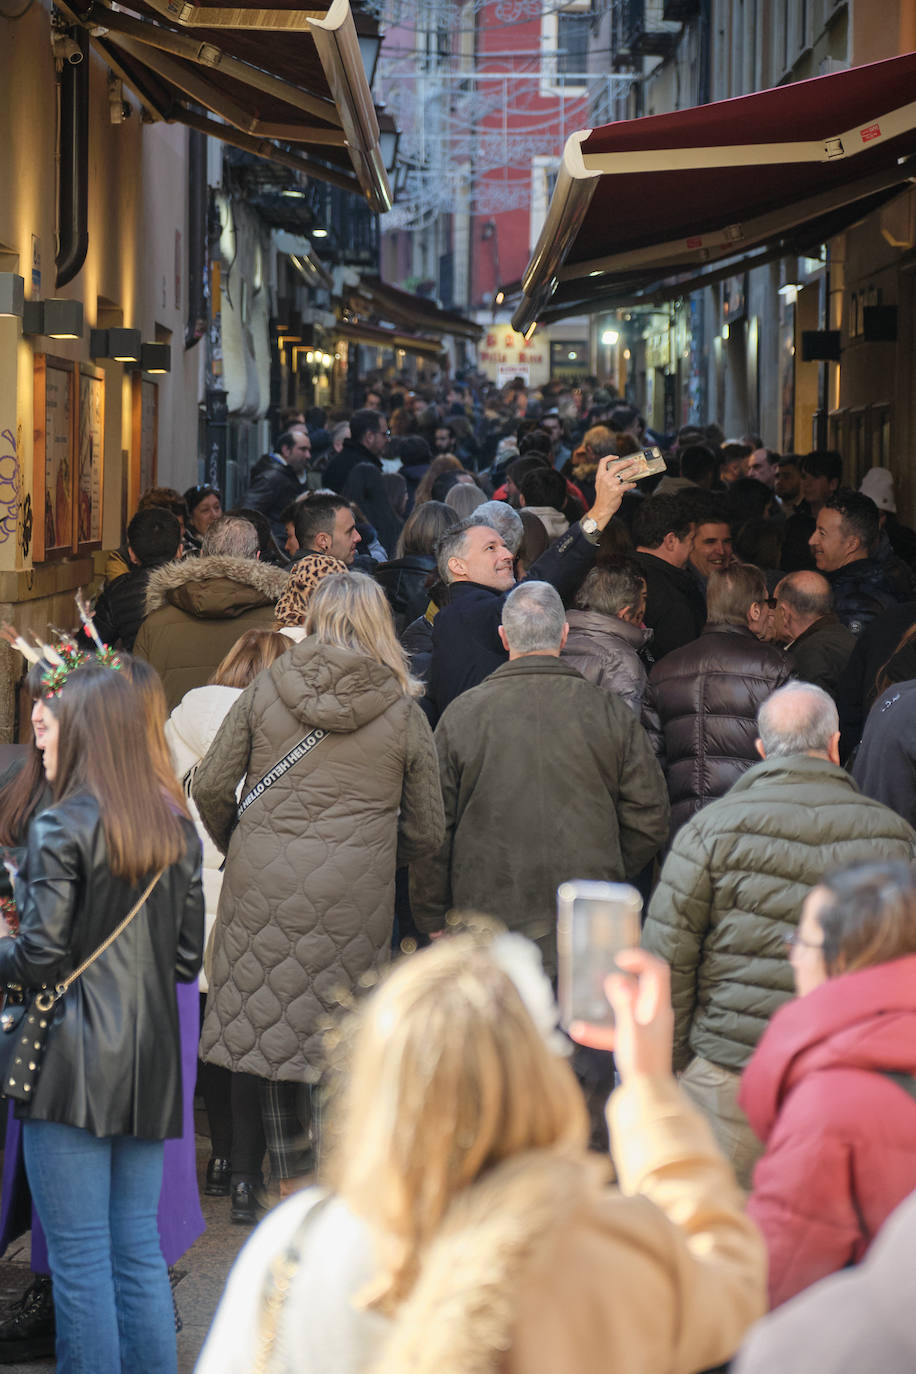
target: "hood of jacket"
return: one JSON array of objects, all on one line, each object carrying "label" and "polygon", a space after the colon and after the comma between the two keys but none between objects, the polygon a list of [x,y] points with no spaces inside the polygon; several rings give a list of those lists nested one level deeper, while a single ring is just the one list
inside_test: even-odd
[{"label": "hood of jacket", "polygon": [[287,585],[288,575],[286,571],[257,560],[220,555],[215,555],[196,559],[171,562],[153,570],[147,585],[146,616],[167,605],[172,605],[192,616],[204,618],[231,619],[257,607],[274,604]]},{"label": "hood of jacket", "polygon": [[566,618],[571,632],[575,630],[576,635],[597,641],[599,645],[607,640],[609,636],[620,640],[637,652],[645,646],[652,638],[652,630],[600,612],[573,609],[569,611]]},{"label": "hood of jacket", "polygon": [[351,650],[318,642],[314,636],[308,636],[277,660],[269,671],[277,692],[287,709],[307,728],[319,727],[335,733],[351,733],[374,720],[405,696],[392,670],[385,665]]},{"label": "hood of jacket", "polygon": [[171,713],[165,727],[166,737],[177,772],[181,776],[206,754],[227,713],[243,689],[220,685],[210,684],[189,691]]},{"label": "hood of jacket", "polygon": [[815,1072],[841,1068],[900,1072],[916,1076],[916,954],[831,978],[806,995],[787,1004],[775,1014],[745,1072],[741,1089],[741,1103],[755,1132],[763,1141],[769,1136],[784,1100],[801,1079]]},{"label": "hood of jacket", "polygon": [[561,512],[550,506],[526,506],[529,513],[540,519],[550,537],[555,538],[565,533],[569,527],[569,521]]}]

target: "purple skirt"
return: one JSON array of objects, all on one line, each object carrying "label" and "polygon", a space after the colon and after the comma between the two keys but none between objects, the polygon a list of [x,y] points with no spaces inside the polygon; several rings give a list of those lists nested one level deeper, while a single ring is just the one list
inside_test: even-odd
[{"label": "purple skirt", "polygon": [[[158,1212],[158,1224],[162,1254],[169,1266],[175,1264],[205,1229],[200,1203],[197,1175],[193,1102],[196,1078],[200,1020],[200,1000],[197,980],[176,985],[180,1032],[183,1110],[183,1135],[179,1138],[164,1141],[163,1179]],[[34,1272],[47,1274],[49,1270],[45,1237],[38,1217],[33,1208],[23,1160],[21,1124],[14,1116],[14,1103],[11,1099],[9,1106],[0,1198],[0,1256],[13,1241],[31,1227],[31,1267]]]}]

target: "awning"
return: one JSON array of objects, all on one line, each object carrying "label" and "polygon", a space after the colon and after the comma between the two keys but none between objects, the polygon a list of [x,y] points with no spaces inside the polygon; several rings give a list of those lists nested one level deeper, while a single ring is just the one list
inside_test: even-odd
[{"label": "awning", "polygon": [[538,320],[676,296],[756,263],[812,248],[869,213],[916,175],[916,52],[911,54],[734,99],[582,131],[569,137],[544,227],[522,280],[524,295],[511,323],[523,334]]},{"label": "awning", "polygon": [[[379,125],[359,47],[357,30],[348,0],[313,0],[317,7],[303,12],[293,0],[255,9],[228,9],[206,0],[90,0],[85,9],[75,0],[61,0],[59,7],[75,23],[84,26],[107,63],[135,93],[152,119],[182,122],[212,136],[313,177],[365,195],[372,209],[381,213],[391,208],[391,193],[379,146]],[[360,14],[359,23],[377,29],[375,22]]]},{"label": "awning", "polygon": [[483,327],[456,312],[445,310],[429,299],[393,286],[377,277],[362,276],[358,287],[350,294],[353,304],[362,303],[361,310],[372,313],[394,325],[440,335],[449,335],[477,341],[484,333]]},{"label": "awning", "polygon": [[438,341],[418,338],[411,335],[386,329],[368,324],[341,322],[334,326],[332,332],[334,336],[346,342],[390,349],[397,349],[438,362],[443,352],[441,345]]}]

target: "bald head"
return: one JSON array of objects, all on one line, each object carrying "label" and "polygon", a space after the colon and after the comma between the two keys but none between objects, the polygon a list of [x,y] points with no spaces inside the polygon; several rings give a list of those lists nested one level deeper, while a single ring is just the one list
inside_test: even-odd
[{"label": "bald head", "polygon": [[777,626],[782,632],[779,637],[785,642],[790,643],[817,621],[831,613],[833,609],[833,596],[831,587],[822,575],[813,571],[798,571],[788,575],[780,581],[776,588],[777,614]]},{"label": "bald head", "polygon": [[839,765],[839,726],[837,709],[832,699],[826,692],[810,683],[791,682],[772,694],[760,708],[757,719],[758,737],[755,744],[762,758],[777,758],[795,754],[805,754],[826,758]]}]

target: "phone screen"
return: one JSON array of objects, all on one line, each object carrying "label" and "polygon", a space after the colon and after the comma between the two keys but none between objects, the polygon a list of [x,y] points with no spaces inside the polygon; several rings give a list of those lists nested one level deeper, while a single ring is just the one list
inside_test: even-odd
[{"label": "phone screen", "polygon": [[563,883],[558,890],[558,995],[561,1024],[567,1028],[572,1021],[580,1020],[603,1026],[613,1025],[613,1011],[604,992],[605,978],[617,970],[616,957],[621,950],[637,947],[640,936],[640,917],[642,902],[639,893],[631,885],[589,881]]}]

